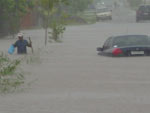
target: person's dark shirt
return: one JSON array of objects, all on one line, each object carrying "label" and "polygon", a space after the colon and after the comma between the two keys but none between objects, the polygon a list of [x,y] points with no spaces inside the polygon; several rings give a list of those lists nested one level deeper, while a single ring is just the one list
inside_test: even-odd
[{"label": "person's dark shirt", "polygon": [[27,45],[29,48],[30,46],[27,40],[19,40],[15,42],[14,47],[17,47],[17,53],[20,54],[26,54],[27,52],[27,47],[26,49]]}]

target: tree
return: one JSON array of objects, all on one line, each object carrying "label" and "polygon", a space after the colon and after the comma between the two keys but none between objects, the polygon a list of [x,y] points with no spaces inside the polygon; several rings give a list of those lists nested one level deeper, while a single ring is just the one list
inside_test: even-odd
[{"label": "tree", "polygon": [[[47,37],[48,29],[49,25],[50,13],[53,13],[53,9],[58,5],[61,3],[63,3],[67,4],[67,1],[69,0],[40,0],[41,8],[42,6],[44,16],[45,18],[44,17],[45,21],[44,27],[45,29],[45,46],[47,43],[47,39],[48,35]],[[54,29],[53,31],[55,31]]]},{"label": "tree", "polygon": [[[42,11],[44,15],[44,20],[45,36],[45,46],[47,43],[47,37],[48,27],[51,27],[53,33],[50,34],[53,34],[54,38],[54,39],[58,39],[55,37],[59,36],[55,34],[58,34],[63,32],[65,28],[64,27],[63,16],[59,16],[62,15],[59,13],[65,13],[58,9],[61,7],[62,10],[65,10],[66,13],[74,14],[80,11],[80,12],[85,10],[89,5],[90,4],[91,4],[93,0],[40,0],[40,4],[42,8]],[[56,15],[53,13],[57,13],[56,16],[58,13],[57,19],[52,17],[52,16]],[[58,10],[54,12],[55,9],[56,9]]]},{"label": "tree", "polygon": [[57,43],[59,41],[60,35],[64,33],[65,29],[66,20],[65,19],[69,16],[62,10],[61,10],[60,6],[58,6],[55,8],[55,12],[54,10],[52,14],[51,12],[50,18],[51,22],[50,20],[49,26],[52,30],[52,32],[49,32],[50,36],[49,38],[52,40],[56,41]]},{"label": "tree", "polygon": [[70,13],[75,13],[84,11],[87,7],[88,9],[88,6],[94,1],[92,0],[69,0],[68,11],[69,9]]},{"label": "tree", "polygon": [[144,0],[127,0],[127,1],[132,9],[134,9],[138,7],[139,5],[144,3]]},{"label": "tree", "polygon": [[21,18],[27,11],[31,6],[32,2],[31,0],[0,0],[0,22],[2,23],[0,29],[2,32],[7,31],[6,33],[10,33],[13,34],[17,33],[20,29],[20,20]]}]

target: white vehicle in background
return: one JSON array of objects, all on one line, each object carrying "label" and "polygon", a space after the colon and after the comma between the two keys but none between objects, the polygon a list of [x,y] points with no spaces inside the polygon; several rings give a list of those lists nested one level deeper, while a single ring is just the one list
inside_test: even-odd
[{"label": "white vehicle in background", "polygon": [[102,20],[112,20],[112,10],[111,10],[106,7],[102,7],[104,8],[96,8],[96,17],[97,21]]}]

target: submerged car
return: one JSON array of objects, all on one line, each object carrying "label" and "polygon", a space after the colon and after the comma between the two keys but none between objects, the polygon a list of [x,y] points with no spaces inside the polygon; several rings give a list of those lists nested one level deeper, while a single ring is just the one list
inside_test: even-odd
[{"label": "submerged car", "polygon": [[104,47],[99,47],[97,48],[98,54],[102,55],[113,56],[150,56],[150,37],[146,35],[123,35],[121,36],[109,37],[105,42],[103,46]]},{"label": "submerged car", "polygon": [[138,10],[136,12],[136,22],[138,22],[142,20],[150,20],[150,5],[142,5],[140,6],[139,6]]},{"label": "submerged car", "polygon": [[97,21],[102,20],[112,20],[112,11],[105,7],[106,8],[97,8],[96,11],[96,17]]}]

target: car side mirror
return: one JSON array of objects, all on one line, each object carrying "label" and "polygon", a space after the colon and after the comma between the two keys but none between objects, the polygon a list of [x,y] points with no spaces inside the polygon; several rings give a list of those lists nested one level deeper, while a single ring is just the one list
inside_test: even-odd
[{"label": "car side mirror", "polygon": [[98,51],[103,51],[103,48],[102,47],[98,47],[97,50]]}]

